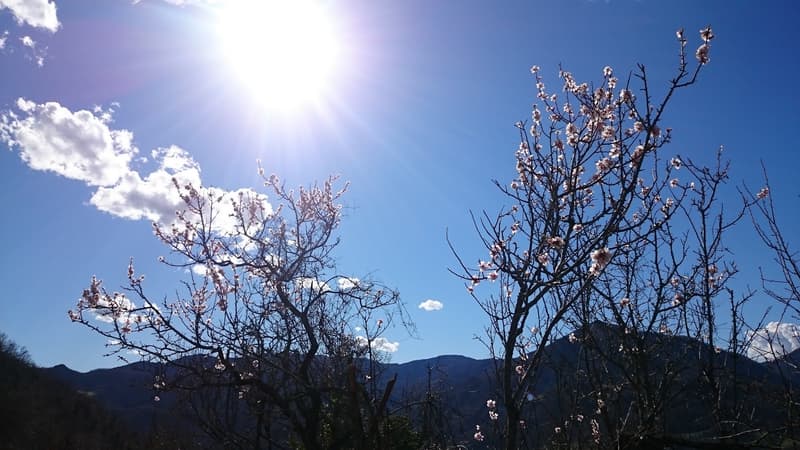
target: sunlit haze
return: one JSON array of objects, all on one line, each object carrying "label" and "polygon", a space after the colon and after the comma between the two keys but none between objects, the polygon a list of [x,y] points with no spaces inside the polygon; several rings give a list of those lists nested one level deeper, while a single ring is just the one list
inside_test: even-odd
[{"label": "sunlit haze", "polygon": [[217,30],[226,62],[236,82],[241,83],[260,104],[271,110],[293,110],[319,102],[335,88],[332,84],[341,55],[340,38],[335,27],[333,13],[320,3],[310,0],[281,1],[277,0],[239,0],[222,4],[218,11]]}]

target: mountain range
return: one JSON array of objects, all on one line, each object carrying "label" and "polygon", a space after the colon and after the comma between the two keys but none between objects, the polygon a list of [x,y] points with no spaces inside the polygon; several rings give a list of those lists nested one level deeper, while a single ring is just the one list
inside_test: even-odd
[{"label": "mountain range", "polygon": [[[703,392],[707,387],[708,370],[717,370],[718,389],[727,393],[717,407],[748,409],[751,423],[765,427],[779,424],[786,412],[782,400],[787,384],[800,387],[800,371],[796,370],[800,357],[800,349],[781,360],[759,363],[742,356],[712,348],[691,338],[653,334],[639,337],[639,345],[648,347],[650,368],[655,380],[665,374],[663,379],[675,384],[660,391],[665,398],[664,431],[673,435],[703,435],[711,426],[709,400]],[[575,410],[590,415],[596,407],[594,395],[614,383],[630,386],[632,377],[623,371],[622,352],[628,337],[614,326],[596,323],[576,343],[565,337],[554,341],[546,349],[546,358],[530,390],[535,427],[549,436],[567,418],[575,416]],[[396,376],[397,380],[391,403],[401,410],[403,405],[419,404],[421,399],[435,401],[439,419],[435,425],[454,442],[469,441],[477,425],[489,425],[486,402],[500,397],[493,377],[498,364],[492,359],[475,359],[457,355],[446,355],[405,363],[388,363],[381,366],[383,380]],[[100,369],[83,373],[74,371],[63,365],[42,369],[43,373],[102,403],[114,415],[139,430],[148,430],[166,421],[187,420],[174,416],[175,394],[154,392],[153,379],[159,368],[153,363],[138,362],[110,369]],[[595,386],[597,381],[586,374],[597,368],[598,361],[610,366],[604,375],[605,388]],[[637,396],[626,387],[616,398],[617,404],[630,404]],[[414,416],[417,427],[421,425],[421,409],[408,408],[407,413]],[[659,358],[653,352],[662,352]],[[616,360],[620,367],[613,367]]]}]

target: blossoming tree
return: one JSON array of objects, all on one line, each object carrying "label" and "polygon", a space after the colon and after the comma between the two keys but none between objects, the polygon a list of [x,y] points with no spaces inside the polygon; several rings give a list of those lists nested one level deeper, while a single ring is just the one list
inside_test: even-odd
[{"label": "blossoming tree", "polygon": [[[161,259],[164,264],[190,269],[191,276],[175,299],[158,304],[145,292],[144,277],[136,274],[132,261],[128,268],[128,285],[123,292],[107,292],[98,279],[93,279],[70,314],[72,320],[114,341],[114,352],[133,351],[164,368],[154,381],[156,391],[179,390],[208,395],[198,412],[208,433],[224,445],[254,448],[291,439],[306,449],[349,447],[365,448],[382,447],[380,437],[392,381],[377,387],[376,365],[384,332],[393,325],[412,330],[398,293],[374,281],[337,274],[332,254],[339,242],[336,233],[341,217],[340,199],[345,189],[336,190],[334,177],[319,186],[291,191],[275,175],[263,179],[273,195],[269,203],[265,195],[248,190],[231,197],[214,189],[175,184],[185,205],[172,224],[154,224],[155,236],[171,250],[171,257]],[[245,417],[237,422],[221,420],[236,415]]]},{"label": "blossoming tree", "polygon": [[[565,333],[568,318],[575,318],[611,263],[647,242],[668,224],[683,199],[673,191],[671,172],[681,166],[679,158],[665,157],[663,148],[671,141],[671,129],[662,125],[662,118],[675,92],[694,84],[709,59],[713,30],[706,28],[700,31],[701,43],[695,52],[696,64],[692,65],[687,54],[688,41],[682,30],[678,32],[679,58],[676,72],[661,100],[655,99],[645,66],[640,65],[630,78],[621,82],[610,67],[603,68],[601,83],[595,86],[577,81],[569,71],[560,70],[563,94],[548,93],[539,66],[532,67],[538,92],[538,104],[533,106],[531,123],[517,122],[521,142],[516,152],[516,172],[512,181],[495,183],[511,204],[495,214],[485,213],[472,219],[488,254],[474,265],[454,250],[460,266],[456,273],[489,319],[484,341],[496,363],[498,398],[487,405],[491,423],[503,422],[497,431],[507,450],[535,445],[528,441],[526,409],[536,395],[531,391],[544,360],[546,344]],[[480,428],[474,438],[481,440],[486,436]]]}]

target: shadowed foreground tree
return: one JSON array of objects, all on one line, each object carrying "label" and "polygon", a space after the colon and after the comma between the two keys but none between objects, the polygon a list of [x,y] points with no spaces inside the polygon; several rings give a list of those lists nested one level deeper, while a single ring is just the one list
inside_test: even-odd
[{"label": "shadowed foreground tree", "polygon": [[779,386],[765,369],[748,361],[742,338],[747,325],[741,311],[754,294],[749,289],[738,293],[730,282],[739,270],[727,245],[728,232],[742,220],[748,208],[754,207],[760,199],[743,199],[732,207],[721,200],[730,171],[719,150],[715,167],[700,166],[687,157],[667,179],[678,208],[650,237],[620,249],[584,299],[577,303],[566,320],[576,332],[578,358],[564,364],[573,395],[561,403],[559,423],[564,423],[558,441],[594,442],[594,447],[643,449],[669,447],[735,449],[779,447],[786,432],[781,421]]},{"label": "shadowed foreground tree", "polygon": [[174,181],[185,206],[171,225],[154,224],[155,234],[172,252],[164,264],[191,269],[191,276],[174,300],[157,304],[145,293],[143,276],[138,276],[131,261],[125,292],[107,292],[95,278],[69,315],[71,319],[114,341],[114,352],[136,351],[144,360],[161,363],[164,371],[153,380],[157,400],[158,391],[175,389],[186,392],[202,428],[217,444],[229,448],[390,448],[383,438],[386,433],[386,404],[395,380],[378,385],[377,363],[388,340],[383,335],[388,328],[414,332],[397,293],[373,281],[336,273],[333,253],[339,242],[336,232],[341,216],[339,201],[345,189],[336,190],[334,177],[319,186],[290,191],[274,175],[263,179],[272,192],[271,205],[265,196],[246,189],[233,197],[213,188],[200,189]]}]

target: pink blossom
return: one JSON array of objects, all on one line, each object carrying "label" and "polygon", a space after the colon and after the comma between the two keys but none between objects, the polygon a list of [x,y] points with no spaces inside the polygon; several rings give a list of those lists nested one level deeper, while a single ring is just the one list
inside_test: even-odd
[{"label": "pink blossom", "polygon": [[496,407],[496,401],[492,399],[490,399],[486,401],[486,407],[489,409],[495,409]]},{"label": "pink blossom", "polygon": [[612,254],[608,247],[603,247],[605,248],[594,250],[590,256],[592,261],[596,264],[602,269],[606,267],[611,260]]},{"label": "pink blossom", "polygon": [[769,194],[769,188],[767,187],[763,187],[756,195],[758,199],[762,199],[766,198]]},{"label": "pink blossom", "polygon": [[591,259],[593,262],[589,269],[589,274],[592,276],[598,276],[611,260],[611,254],[610,250],[606,246],[606,248],[596,250],[591,253]]},{"label": "pink blossom", "polygon": [[608,171],[612,168],[613,164],[610,158],[606,157],[604,157],[596,162],[596,168],[599,174],[600,173],[604,173]]},{"label": "pink blossom", "polygon": [[709,52],[710,48],[708,44],[703,44],[697,48],[695,56],[698,61],[702,66],[710,61]]},{"label": "pink blossom", "polygon": [[543,265],[545,265],[549,264],[550,258],[548,254],[546,253],[542,253],[537,256],[537,258],[538,262]]},{"label": "pink blossom", "polygon": [[700,35],[702,40],[707,43],[708,42],[709,42],[715,37],[712,30],[710,26],[709,26],[701,30],[700,31]]},{"label": "pink blossom", "polygon": [[660,129],[659,127],[654,125],[654,126],[651,127],[650,132],[651,135],[656,138],[660,136]]}]

